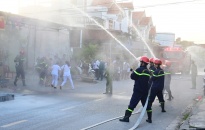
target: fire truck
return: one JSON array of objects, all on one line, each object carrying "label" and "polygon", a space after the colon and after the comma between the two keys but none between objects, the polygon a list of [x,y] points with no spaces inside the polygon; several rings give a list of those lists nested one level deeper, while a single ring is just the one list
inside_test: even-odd
[{"label": "fire truck", "polygon": [[190,72],[191,62],[191,58],[190,54],[182,49],[182,47],[178,46],[175,45],[175,35],[174,33],[166,32],[162,32],[160,33],[156,33],[155,39],[155,43],[158,43],[154,45],[153,46],[153,50],[156,57],[162,60],[163,64],[164,64],[166,60],[170,61],[171,63],[171,69],[173,72],[174,73],[183,73],[187,74]]},{"label": "fire truck", "polygon": [[173,73],[178,73],[189,74],[191,65],[191,55],[186,51],[185,51],[180,47],[160,47],[159,45],[158,49],[159,48],[157,52],[156,56],[162,60],[163,64],[164,64],[166,60],[170,61],[171,63],[171,69]]}]

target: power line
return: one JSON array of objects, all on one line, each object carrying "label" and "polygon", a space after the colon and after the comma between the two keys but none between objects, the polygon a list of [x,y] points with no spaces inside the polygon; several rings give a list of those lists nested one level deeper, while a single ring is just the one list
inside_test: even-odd
[{"label": "power line", "polygon": [[176,2],[171,3],[159,4],[153,5],[139,6],[133,6],[136,8],[147,8],[161,6],[174,5],[178,4],[191,3],[201,1],[205,1],[203,0],[190,0],[192,1],[188,1]]},{"label": "power line", "polygon": [[[189,3],[194,2],[203,1],[205,0],[192,0],[188,1],[176,2],[171,3],[159,4],[154,5],[138,6],[133,6],[136,8],[134,9],[139,8],[147,8],[161,6],[173,5],[180,4]],[[28,13],[24,13],[27,14],[31,14],[44,13],[57,12],[64,11],[73,10],[73,8],[72,8],[68,7],[70,8],[59,9],[53,10],[43,11]],[[114,2],[112,3],[108,3],[98,4],[94,6],[93,5],[85,6],[79,6],[76,8],[83,9],[90,7],[103,6],[111,5],[109,6],[111,7],[113,3],[114,5]],[[93,11],[88,11],[88,13],[92,13],[103,12],[108,12],[106,9],[105,11],[99,10],[95,10]],[[108,10],[111,11],[120,11],[117,9],[111,9],[113,10]],[[73,13],[70,15],[81,14],[79,13]]]}]

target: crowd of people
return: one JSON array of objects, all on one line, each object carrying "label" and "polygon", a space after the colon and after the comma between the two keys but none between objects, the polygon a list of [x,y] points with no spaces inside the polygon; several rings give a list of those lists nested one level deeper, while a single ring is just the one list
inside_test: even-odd
[{"label": "crowd of people", "polygon": [[[110,79],[114,80],[119,81],[119,80],[128,79],[130,74],[130,64],[127,62],[123,62],[119,60],[107,61],[101,60],[103,59],[97,60],[93,60],[89,63],[84,60],[78,60],[81,62],[75,62],[75,64],[72,64],[73,66],[71,70],[71,63],[66,59],[66,55],[64,54],[61,59],[58,55],[56,55],[52,58],[44,57],[37,57],[34,67],[35,71],[38,75],[39,79],[39,85],[42,86],[51,86],[55,88],[59,87],[61,90],[67,81],[69,79],[72,89],[74,89],[73,80],[72,81],[71,71],[72,69],[76,71],[77,71],[77,75],[81,75],[81,76],[85,75],[89,77],[90,76],[91,76],[96,80],[102,81],[104,79],[111,81]],[[14,59],[16,71],[16,76],[14,81],[14,85],[17,86],[17,83],[20,78],[22,79],[23,86],[26,86],[24,65],[25,63],[25,56],[24,51],[20,51],[18,55]],[[58,84],[60,78],[64,81],[60,84]],[[109,63],[110,68],[108,73],[108,65]]]},{"label": "crowd of people", "polygon": [[104,79],[107,66],[108,66],[108,63],[112,68],[112,74],[113,80],[120,81],[118,80],[128,79],[130,74],[130,64],[128,62],[124,62],[120,60],[107,61],[101,60],[103,59],[99,60],[98,59],[96,60],[91,61],[93,62],[88,63],[82,60],[78,67],[82,69],[82,73],[88,76],[89,76],[91,72],[94,73],[94,79],[102,81]]},{"label": "crowd of people", "polygon": [[[166,112],[165,107],[165,102],[163,94],[166,90],[168,94],[168,100],[170,101],[174,98],[171,92],[170,86],[171,80],[171,61],[165,61],[164,67],[161,60],[156,58],[150,58],[150,59],[146,56],[142,56],[140,59],[140,63],[138,68],[136,70],[132,69],[132,68],[128,62],[122,62],[119,60],[109,61],[109,62],[101,60],[94,60],[89,63],[82,61],[75,66],[79,72],[80,75],[84,75],[88,76],[93,73],[95,80],[101,80],[106,79],[106,89],[104,94],[112,94],[112,80],[119,80],[126,79],[130,78],[135,81],[134,86],[133,93],[129,104],[124,116],[120,121],[125,122],[129,122],[129,118],[139,102],[141,101],[143,107],[147,107],[146,108],[148,117],[147,122],[152,124],[152,105],[156,97],[158,98],[161,108],[161,112]],[[61,60],[57,55],[54,59],[45,57],[37,58],[35,66],[35,69],[39,76],[39,85],[49,85],[55,89],[59,86],[60,89],[62,89],[66,83],[68,79],[69,79],[72,90],[75,88],[73,82],[71,74],[71,67],[70,62],[66,58],[64,54]],[[26,86],[25,80],[24,63],[25,59],[23,51],[20,51],[19,55],[16,56],[14,60],[16,69],[16,76],[14,81],[14,85],[17,86],[17,81],[21,76],[23,86]],[[193,60],[191,69],[192,79],[192,88],[196,89],[196,82],[197,68]],[[58,84],[59,78],[62,78],[62,83]],[[146,100],[148,100],[148,104],[145,106]]]},{"label": "crowd of people", "polygon": [[[59,58],[58,55],[55,55],[54,58],[38,57],[34,66],[35,70],[37,73],[39,77],[39,85],[44,86],[50,86],[56,89],[58,86],[61,90],[66,83],[68,79],[69,79],[72,89],[74,89],[74,86],[71,74],[71,66],[69,62],[66,58],[66,57],[65,53],[62,58]],[[14,81],[14,85],[17,86],[17,82],[20,77],[22,80],[23,86],[26,86],[25,79],[24,65],[25,59],[24,51],[20,51],[19,55],[16,56],[14,60],[15,64],[16,72],[16,76]],[[62,79],[62,82],[59,86],[58,84],[58,82],[60,78]]]}]

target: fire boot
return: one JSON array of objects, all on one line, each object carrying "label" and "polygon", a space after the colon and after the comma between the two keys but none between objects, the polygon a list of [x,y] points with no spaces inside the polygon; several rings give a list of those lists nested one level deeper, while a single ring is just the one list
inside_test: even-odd
[{"label": "fire boot", "polygon": [[125,116],[121,119],[118,120],[124,122],[129,122],[129,117],[131,116],[132,112],[128,110],[125,111]]},{"label": "fire boot", "polygon": [[152,123],[152,112],[150,111],[151,112],[147,112],[148,118],[146,121],[149,123]]},{"label": "fire boot", "polygon": [[165,103],[163,102],[161,102],[161,104],[162,112],[166,112],[164,108]]}]

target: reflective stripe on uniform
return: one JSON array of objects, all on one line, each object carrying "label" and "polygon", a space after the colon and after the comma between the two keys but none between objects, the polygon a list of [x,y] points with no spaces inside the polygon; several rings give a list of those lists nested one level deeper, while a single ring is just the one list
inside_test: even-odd
[{"label": "reflective stripe on uniform", "polygon": [[144,73],[139,73],[135,71],[133,72],[136,74],[142,76],[142,75],[145,76],[150,76],[150,74]]},{"label": "reflective stripe on uniform", "polygon": [[170,74],[172,73],[162,73],[164,74],[156,75],[153,74],[154,77],[158,77]]},{"label": "reflective stripe on uniform", "polygon": [[152,72],[154,72],[154,70],[149,70]]},{"label": "reflective stripe on uniform", "polygon": [[127,109],[128,111],[133,112],[133,110],[129,109]]}]

